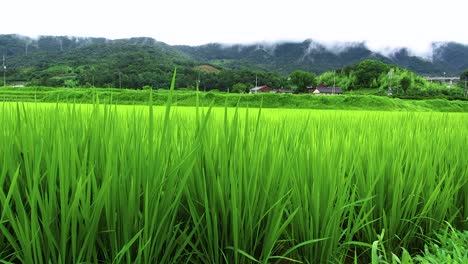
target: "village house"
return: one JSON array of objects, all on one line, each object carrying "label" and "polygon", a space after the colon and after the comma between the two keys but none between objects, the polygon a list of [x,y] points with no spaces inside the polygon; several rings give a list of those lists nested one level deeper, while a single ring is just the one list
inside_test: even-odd
[{"label": "village house", "polygon": [[341,94],[343,93],[341,88],[337,87],[328,87],[323,84],[319,84],[315,89],[310,89],[309,92],[310,93],[318,95],[322,94],[327,95],[337,94]]},{"label": "village house", "polygon": [[255,87],[251,89],[250,88],[250,93],[254,94],[255,93],[271,92],[273,90],[272,88],[265,85],[263,86],[261,86]]}]

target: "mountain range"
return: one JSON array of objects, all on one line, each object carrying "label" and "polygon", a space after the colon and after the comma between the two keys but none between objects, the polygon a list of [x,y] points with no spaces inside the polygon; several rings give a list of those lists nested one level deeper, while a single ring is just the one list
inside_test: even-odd
[{"label": "mountain range", "polygon": [[198,46],[170,45],[147,37],[112,40],[101,38],[91,38],[56,36],[42,36],[38,38],[33,38],[11,34],[9,35],[0,35],[0,52],[6,56],[8,66],[22,68],[34,66],[38,67],[42,64],[52,65],[55,63],[59,65],[68,64],[76,66],[94,60],[98,60],[104,56],[118,56],[129,49],[150,51],[153,58],[159,58],[161,63],[168,63],[168,66],[179,65],[211,65],[217,68],[237,69],[244,68],[277,72],[283,74],[288,74],[295,70],[301,69],[319,74],[326,71],[333,70],[367,59],[374,59],[404,67],[423,75],[442,75],[444,72],[449,75],[457,75],[468,68],[468,45],[454,42],[440,42],[432,44],[432,50],[429,56],[422,57],[412,54],[411,50],[407,48],[394,49],[390,54],[372,50],[366,46],[365,42],[341,43],[331,46],[310,39],[300,42],[288,42],[226,45],[218,43],[214,43]]}]

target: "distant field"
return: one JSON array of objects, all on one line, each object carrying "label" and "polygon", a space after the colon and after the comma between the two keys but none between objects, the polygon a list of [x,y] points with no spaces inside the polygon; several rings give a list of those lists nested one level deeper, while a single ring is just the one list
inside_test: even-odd
[{"label": "distant field", "polygon": [[446,222],[461,230],[465,230],[468,214],[468,113],[433,113],[362,111],[337,111],[294,109],[256,109],[128,106],[57,103],[30,103],[0,102],[0,260],[8,263],[324,263],[376,263],[404,256],[406,250],[413,255],[421,253],[424,245]]},{"label": "distant field", "polygon": [[[240,94],[216,92],[199,92],[200,105],[229,106],[274,108],[325,109],[362,110],[405,111],[429,111],[452,112],[468,112],[468,101],[439,99],[421,100],[405,100],[367,94],[348,94],[337,96],[320,96],[305,94]],[[0,88],[0,101],[47,102],[62,102],[93,103],[97,98],[102,102],[112,102],[116,104],[147,104],[149,100],[149,91],[124,89],[82,88],[64,88],[29,87],[25,88]],[[196,106],[196,91],[180,89],[175,91],[173,104],[181,106]],[[153,104],[158,105],[164,105],[168,96],[168,90],[158,90],[153,92]]]}]

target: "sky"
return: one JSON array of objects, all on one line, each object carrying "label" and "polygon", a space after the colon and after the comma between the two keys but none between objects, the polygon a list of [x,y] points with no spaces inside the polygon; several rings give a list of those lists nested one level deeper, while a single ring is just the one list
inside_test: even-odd
[{"label": "sky", "polygon": [[431,42],[452,41],[468,44],[468,0],[446,0],[442,1],[426,0],[394,0],[390,1],[374,0],[289,0],[285,1],[265,0],[130,0],[3,0],[0,7],[0,34],[17,34],[35,37],[41,35],[61,35],[87,37],[104,37],[112,39],[147,36],[171,44],[198,45],[215,42],[228,44],[285,41],[302,41],[306,39],[313,39],[329,45],[339,42],[365,42],[370,49],[381,50],[391,47],[408,47],[416,53],[423,53],[429,49]]}]

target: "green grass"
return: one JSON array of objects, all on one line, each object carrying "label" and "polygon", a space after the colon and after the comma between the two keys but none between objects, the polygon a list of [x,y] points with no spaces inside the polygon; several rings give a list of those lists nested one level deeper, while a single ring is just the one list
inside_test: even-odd
[{"label": "green grass", "polygon": [[425,243],[447,222],[461,230],[466,229],[468,198],[468,115],[464,113],[426,113],[400,112],[182,107],[172,105],[178,100],[176,92],[166,106],[137,106],[0,102],[0,259],[5,263],[329,263],[378,263],[405,254],[402,248],[414,256],[423,252]]},{"label": "green grass", "polygon": [[429,245],[425,245],[424,254],[420,255],[415,258],[418,262],[426,264],[451,263],[468,263],[468,230],[458,231],[454,229],[449,225],[443,229],[443,230],[436,234],[436,239],[432,240]]},{"label": "green grass", "polygon": [[[421,100],[405,100],[365,94],[349,94],[337,96],[320,96],[305,94],[298,95],[292,94],[232,94],[216,92],[203,92],[199,95],[200,105],[229,106],[275,108],[356,110],[408,111],[428,111],[451,112],[468,112],[468,101],[439,99]],[[100,98],[101,102],[111,102],[121,104],[147,104],[150,91],[119,89],[56,88],[38,87],[28,87],[24,88],[0,88],[0,101],[45,102],[59,102],[93,103],[96,97]],[[196,106],[196,92],[185,90],[174,91],[173,105],[182,106]],[[152,91],[153,105],[165,105],[168,94],[167,90]]]}]

